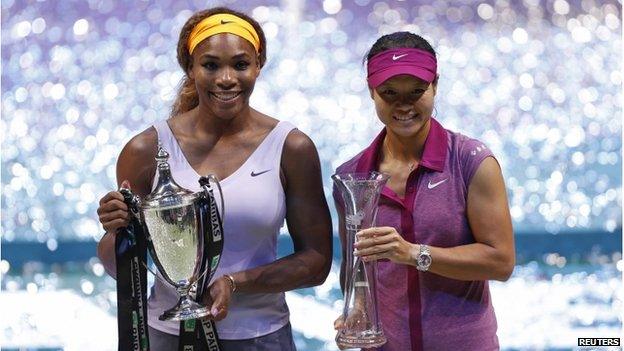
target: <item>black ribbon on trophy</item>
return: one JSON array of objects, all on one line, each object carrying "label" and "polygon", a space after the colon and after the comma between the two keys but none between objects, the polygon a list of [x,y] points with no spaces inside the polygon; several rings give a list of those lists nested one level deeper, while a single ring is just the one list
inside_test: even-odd
[{"label": "black ribbon on trophy", "polygon": [[[201,301],[218,266],[223,248],[223,224],[210,183],[214,180],[221,193],[221,203],[223,209],[223,196],[218,180],[213,176],[199,178],[201,191],[194,193],[177,185],[171,176],[167,153],[159,146],[157,160],[158,183],[154,191],[142,201],[127,189],[119,189],[132,215],[128,226],[118,231],[115,244],[117,273],[117,282],[119,351],[134,350],[149,351],[149,341],[147,319],[147,250],[165,281],[175,286],[180,296],[178,304],[158,317],[162,320],[180,320],[179,351],[202,350],[219,351],[221,347],[214,321],[203,317],[209,316],[209,308],[194,302]],[[195,249],[197,255],[192,256],[175,254],[163,255],[163,251],[175,250],[176,245],[187,251]],[[184,263],[180,269],[180,256],[184,256]]]},{"label": "black ribbon on trophy", "polygon": [[[207,286],[212,278],[215,272],[220,260],[223,247],[223,224],[221,220],[210,183],[209,178],[205,177],[200,177],[199,182],[204,190],[200,195],[198,203],[199,205],[199,212],[203,214],[209,214],[207,219],[205,215],[200,217],[200,227],[202,232],[207,234],[209,244],[205,247],[201,265],[201,270],[202,274],[197,284],[196,300],[200,301],[204,294],[208,294]],[[180,322],[180,338],[179,351],[194,350],[187,347],[193,345],[201,344],[201,350],[219,351],[220,349],[218,336],[214,320],[206,319],[193,319]],[[198,327],[197,322],[201,323],[201,328]]]}]

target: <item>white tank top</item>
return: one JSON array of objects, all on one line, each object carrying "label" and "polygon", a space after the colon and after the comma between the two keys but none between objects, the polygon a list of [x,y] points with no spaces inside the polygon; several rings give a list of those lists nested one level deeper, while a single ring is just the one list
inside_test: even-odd
[{"label": "white tank top", "polygon": [[[285,196],[280,178],[280,167],[282,151],[286,136],[296,127],[282,120],[270,132],[239,169],[226,178],[220,181],[225,200],[224,237],[224,246],[221,260],[213,279],[226,274],[245,270],[276,261],[277,249],[277,237],[284,222],[286,211]],[[252,294],[236,292],[232,297],[227,317],[223,320],[217,323],[217,330],[221,339],[248,339],[268,334],[279,329],[289,322],[289,312],[283,293],[260,293]],[[198,180],[200,176],[189,164],[166,121],[160,121],[154,125],[161,143],[170,156],[169,160],[172,176],[179,185],[193,191],[200,191]],[[179,322],[157,320],[163,311],[175,305],[178,299],[175,289],[156,278],[148,302],[148,324],[155,329],[171,334],[179,335]],[[216,202],[220,205],[219,194],[215,187]],[[155,175],[153,186],[158,182]]]}]

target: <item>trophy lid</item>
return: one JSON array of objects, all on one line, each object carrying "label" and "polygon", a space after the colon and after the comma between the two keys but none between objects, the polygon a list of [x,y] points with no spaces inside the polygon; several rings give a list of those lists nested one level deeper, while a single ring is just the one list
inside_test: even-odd
[{"label": "trophy lid", "polygon": [[158,148],[158,152],[155,158],[157,165],[158,182],[155,188],[142,202],[141,208],[146,209],[159,209],[165,207],[174,207],[188,205],[194,202],[196,195],[195,193],[178,185],[172,177],[168,161],[169,155],[159,143]]}]

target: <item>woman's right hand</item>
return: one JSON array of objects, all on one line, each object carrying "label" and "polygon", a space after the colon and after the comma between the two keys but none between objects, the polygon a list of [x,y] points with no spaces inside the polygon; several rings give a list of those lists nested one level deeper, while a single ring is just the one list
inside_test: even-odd
[{"label": "woman's right hand", "polygon": [[208,294],[205,294],[202,303],[210,308],[210,315],[205,318],[217,320],[218,321],[224,319],[227,315],[233,292],[233,288],[230,282],[223,276],[214,281],[209,288]]},{"label": "woman's right hand", "polygon": [[[111,191],[101,198],[99,204],[97,211],[99,220],[104,229],[107,233],[116,233],[118,229],[127,226],[130,218],[127,205],[125,204],[123,195],[118,191]],[[122,188],[130,189],[130,185],[128,181],[124,180],[121,185]]]}]

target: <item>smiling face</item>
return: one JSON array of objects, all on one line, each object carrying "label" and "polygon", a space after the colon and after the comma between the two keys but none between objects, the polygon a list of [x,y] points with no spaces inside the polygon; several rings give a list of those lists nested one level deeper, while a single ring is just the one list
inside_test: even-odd
[{"label": "smiling face", "polygon": [[192,64],[188,71],[189,76],[195,83],[200,105],[207,109],[210,114],[221,119],[231,119],[249,109],[249,99],[260,71],[258,56],[252,44],[240,37],[229,33],[221,33],[210,37],[200,43],[192,53]]},{"label": "smiling face", "polygon": [[413,137],[421,133],[425,133],[433,110],[435,93],[436,94],[437,80],[430,84],[430,83],[410,75],[405,74],[395,76],[387,80],[377,87],[371,90],[371,95],[374,101],[377,115],[383,124],[392,132],[401,137]]}]

